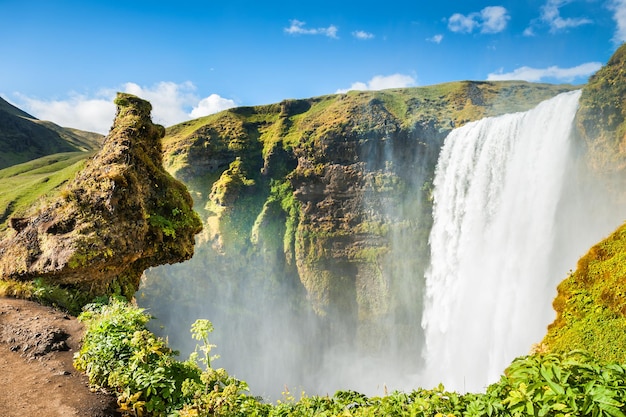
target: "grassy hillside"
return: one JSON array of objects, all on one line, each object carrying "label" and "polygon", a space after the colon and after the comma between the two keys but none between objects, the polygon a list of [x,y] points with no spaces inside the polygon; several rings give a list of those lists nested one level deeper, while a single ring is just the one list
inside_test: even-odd
[{"label": "grassy hillside", "polygon": [[558,286],[558,297],[554,300],[554,307],[558,314],[557,319],[550,325],[548,333],[543,342],[545,349],[556,352],[567,352],[571,350],[585,350],[599,360],[626,363],[626,223],[617,229],[613,234],[591,248],[588,253],[579,260],[576,270]]},{"label": "grassy hillside", "polygon": [[8,219],[12,216],[18,217],[37,202],[43,196],[53,196],[58,194],[60,186],[74,177],[75,173],[83,166],[85,161],[90,154],[83,152],[68,152],[47,156],[0,170],[0,235],[6,231]]},{"label": "grassy hillside", "polygon": [[102,135],[73,129],[67,129],[50,122],[41,121],[26,113],[0,98],[0,169],[48,155],[57,153],[81,151],[86,152],[92,151],[98,148],[102,141]]}]

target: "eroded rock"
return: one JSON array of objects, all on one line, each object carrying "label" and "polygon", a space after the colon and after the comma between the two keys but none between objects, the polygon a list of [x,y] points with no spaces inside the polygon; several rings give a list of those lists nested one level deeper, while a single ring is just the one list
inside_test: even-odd
[{"label": "eroded rock", "polygon": [[44,277],[55,283],[77,287],[95,295],[117,292],[128,296],[136,292],[141,274],[148,267],[190,259],[194,250],[194,237],[202,228],[200,220],[192,209],[192,200],[184,185],[169,175],[162,167],[161,139],[164,135],[164,127],[152,123],[150,116],[151,104],[132,95],[119,93],[116,99],[117,113],[114,124],[101,149],[62,191],[61,195],[26,216],[10,222],[14,230],[0,244],[0,278],[15,280],[31,280],[38,277]]}]

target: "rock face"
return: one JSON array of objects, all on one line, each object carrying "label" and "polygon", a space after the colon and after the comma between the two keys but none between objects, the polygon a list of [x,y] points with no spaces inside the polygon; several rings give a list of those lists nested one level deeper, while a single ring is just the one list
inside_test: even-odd
[{"label": "rock face", "polygon": [[119,93],[116,99],[117,111],[115,122],[101,149],[53,201],[45,203],[24,217],[11,219],[10,224],[13,229],[0,243],[0,275],[1,279],[26,280],[42,277],[56,284],[73,286],[94,295],[116,293],[132,296],[138,287],[140,276],[146,268],[167,263],[179,262],[190,258],[194,250],[194,237],[201,229],[201,223],[191,208],[192,200],[184,185],[172,178],[162,167],[161,144],[164,128],[151,122],[149,103],[131,95]]},{"label": "rock face", "polygon": [[[250,307],[250,321],[263,319],[252,308],[265,296],[274,307],[287,298],[292,305],[312,309],[325,335],[379,351],[396,338],[388,332],[402,332],[419,324],[423,286],[419,279],[428,263],[428,235],[432,221],[430,188],[439,149],[447,133],[455,127],[483,117],[530,109],[541,101],[575,87],[522,83],[460,82],[429,87],[375,92],[359,92],[301,100],[287,100],[274,105],[234,109],[169,128],[164,143],[166,167],[190,187],[205,225],[195,258],[169,274],[164,270],[150,271],[145,282],[146,299],[159,317],[158,304],[224,305],[225,313],[241,318],[244,312],[234,310],[234,305]],[[416,347],[419,335],[406,333]],[[185,276],[186,283],[174,284],[178,276]],[[224,302],[225,294],[231,294],[233,302]],[[231,319],[222,317],[215,321],[226,322]]]},{"label": "rock face", "polygon": [[626,95],[626,43],[616,51],[607,64],[593,75],[583,90],[576,119],[577,128],[583,141],[587,147],[586,158],[587,163],[599,181],[609,184],[610,191],[620,198],[622,205],[626,200],[626,193],[623,186],[626,175],[626,107],[623,102]]}]

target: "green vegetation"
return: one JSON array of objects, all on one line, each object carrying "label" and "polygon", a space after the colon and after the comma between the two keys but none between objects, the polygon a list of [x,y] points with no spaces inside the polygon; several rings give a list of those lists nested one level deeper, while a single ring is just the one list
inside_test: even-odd
[{"label": "green vegetation", "polygon": [[38,201],[43,197],[50,197],[58,195],[60,187],[73,178],[76,173],[84,166],[84,162],[90,154],[82,152],[73,152],[47,156],[0,170],[0,235],[6,230],[8,219],[13,216],[20,217]]},{"label": "green vegetation", "polygon": [[460,394],[446,391],[443,386],[432,389],[417,389],[408,393],[395,391],[386,395],[370,397],[353,391],[338,391],[332,396],[308,396],[303,393],[298,400],[286,390],[282,400],[269,404],[249,394],[247,384],[228,375],[225,370],[211,368],[213,346],[209,341],[209,334],[214,328],[209,320],[197,320],[192,327],[192,336],[201,343],[188,361],[180,362],[164,340],[156,337],[145,328],[151,318],[141,309],[132,306],[120,299],[89,305],[79,318],[87,325],[81,350],[75,355],[75,366],[88,374],[91,385],[117,392],[120,408],[125,416],[234,417],[240,416],[295,417],[315,416],[336,417],[372,417],[376,416],[437,417],[545,416],[556,417],[579,416],[610,417],[625,417],[624,411],[626,395],[626,365],[600,362],[579,351],[563,354],[537,354],[516,359],[497,383],[490,385],[484,393]]},{"label": "green vegetation", "polygon": [[76,315],[80,313],[83,306],[89,302],[91,298],[88,294],[83,291],[73,288],[51,283],[44,278],[38,278],[32,281],[0,280],[0,296],[20,298],[33,300],[45,305],[56,307]]},{"label": "green vegetation", "polygon": [[248,397],[242,393],[247,389],[246,384],[229,376],[224,370],[211,368],[209,355],[212,346],[208,340],[208,334],[212,329],[211,323],[205,320],[197,321],[192,328],[193,336],[202,342],[198,349],[206,355],[202,361],[206,367],[203,371],[198,364],[196,353],[189,360],[182,362],[175,359],[176,353],[169,348],[164,340],[156,337],[145,328],[150,318],[143,310],[130,305],[121,299],[112,299],[99,303],[88,305],[79,317],[87,326],[81,350],[75,356],[75,368],[86,373],[92,385],[113,390],[117,393],[120,409],[126,416],[167,416],[175,413],[181,416],[228,416],[232,407],[239,407]]},{"label": "green vegetation", "polygon": [[566,352],[573,349],[581,349],[587,351],[597,360],[626,363],[626,223],[611,235],[590,249],[588,253],[579,260],[576,270],[558,286],[558,294],[554,302],[557,318],[550,326],[544,341],[544,349],[555,352]]}]

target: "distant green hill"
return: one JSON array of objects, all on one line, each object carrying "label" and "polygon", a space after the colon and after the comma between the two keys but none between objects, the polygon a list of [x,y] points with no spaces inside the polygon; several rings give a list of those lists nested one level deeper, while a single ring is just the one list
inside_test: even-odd
[{"label": "distant green hill", "polygon": [[21,215],[43,196],[58,195],[58,188],[63,184],[72,179],[77,171],[82,168],[86,159],[92,152],[74,152],[60,153],[46,156],[9,167],[0,170],[0,234],[6,230],[9,217]]},{"label": "distant green hill", "polygon": [[0,98],[0,169],[56,153],[73,152],[90,152],[100,147],[103,137],[99,134],[61,127],[51,122],[42,121],[23,111]]}]

